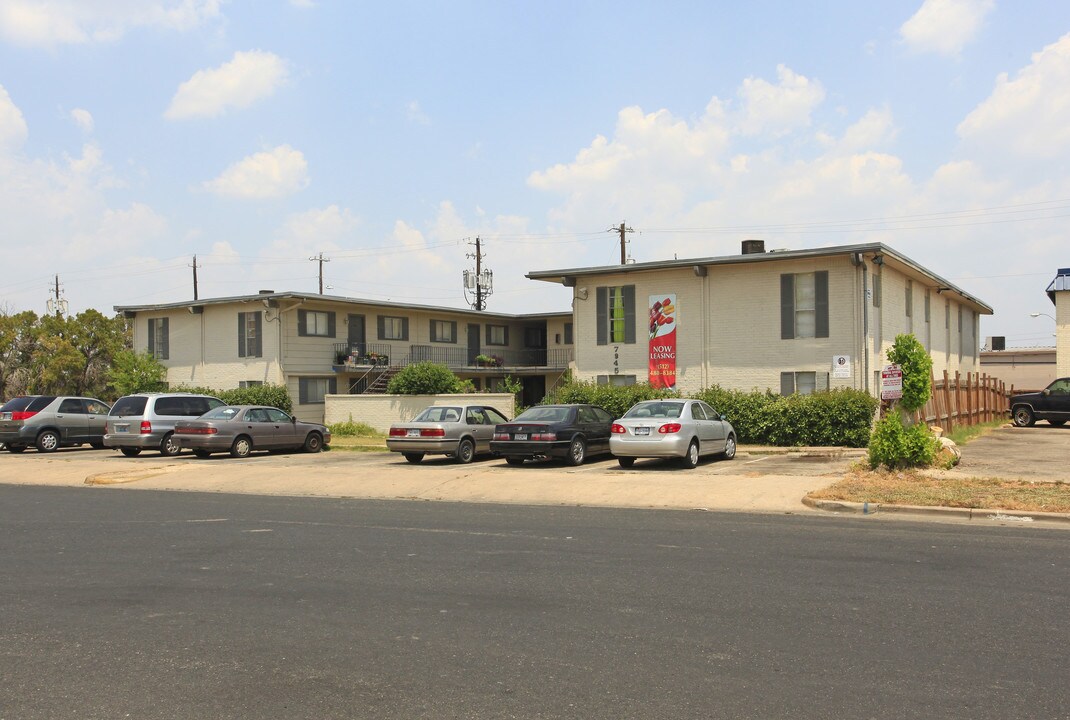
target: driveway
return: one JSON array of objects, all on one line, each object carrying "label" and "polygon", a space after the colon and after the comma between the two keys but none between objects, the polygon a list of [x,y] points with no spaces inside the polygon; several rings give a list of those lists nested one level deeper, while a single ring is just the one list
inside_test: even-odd
[{"label": "driveway", "polygon": [[941,477],[978,477],[1011,480],[1017,479],[1029,481],[1065,481],[1070,479],[1070,425],[1054,427],[1040,421],[1036,426],[1021,428],[1008,425],[997,429],[962,446],[962,460],[954,470],[940,472]]}]

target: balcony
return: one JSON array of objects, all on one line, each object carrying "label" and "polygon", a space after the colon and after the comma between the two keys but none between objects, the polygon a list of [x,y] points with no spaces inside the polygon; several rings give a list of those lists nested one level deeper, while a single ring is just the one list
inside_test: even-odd
[{"label": "balcony", "polygon": [[[512,370],[542,368],[557,370],[566,370],[573,356],[573,348],[535,349],[516,350],[485,348],[478,354],[470,354],[466,348],[454,346],[414,345],[395,343],[337,343],[334,347],[334,369],[339,372],[352,372],[379,367],[402,367],[415,362],[432,362],[444,365],[455,371],[475,371],[500,368]],[[480,356],[490,360],[477,361]]]}]

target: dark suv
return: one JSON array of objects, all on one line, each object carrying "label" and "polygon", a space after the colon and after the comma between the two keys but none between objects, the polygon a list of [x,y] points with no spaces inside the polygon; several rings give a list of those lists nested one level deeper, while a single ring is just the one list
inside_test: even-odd
[{"label": "dark suv", "polygon": [[52,452],[60,447],[81,445],[87,443],[96,448],[102,448],[105,422],[109,409],[107,404],[95,398],[67,396],[30,395],[13,398],[0,407],[0,441],[10,453],[18,453],[33,445],[41,452]]},{"label": "dark suv", "polygon": [[1011,398],[1011,413],[1014,424],[1020,427],[1033,426],[1037,420],[1046,420],[1050,425],[1060,426],[1070,420],[1070,377],[1055,380],[1046,388],[1040,392],[1015,395]]}]

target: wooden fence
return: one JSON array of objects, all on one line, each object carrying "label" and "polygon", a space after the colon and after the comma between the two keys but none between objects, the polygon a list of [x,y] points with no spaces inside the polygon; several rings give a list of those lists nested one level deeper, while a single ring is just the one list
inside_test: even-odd
[{"label": "wooden fence", "polygon": [[920,412],[928,424],[941,426],[947,433],[957,426],[969,426],[1009,417],[1009,403],[1012,392],[1003,382],[986,374],[968,373],[963,377],[958,371],[952,377],[944,370],[942,380],[932,379],[932,396]]}]

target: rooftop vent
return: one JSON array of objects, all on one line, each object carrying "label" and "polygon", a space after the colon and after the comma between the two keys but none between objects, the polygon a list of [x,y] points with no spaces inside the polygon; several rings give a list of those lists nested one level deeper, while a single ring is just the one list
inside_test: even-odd
[{"label": "rooftop vent", "polygon": [[765,252],[765,240],[753,239],[742,240],[742,255],[755,254],[760,254]]}]

